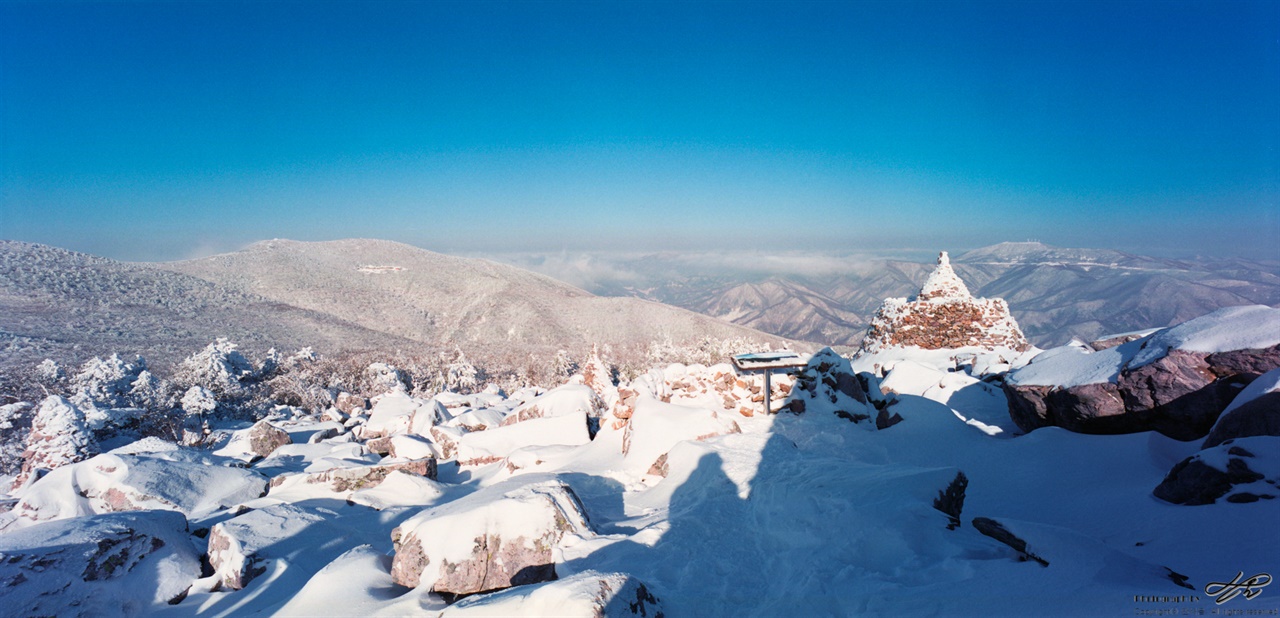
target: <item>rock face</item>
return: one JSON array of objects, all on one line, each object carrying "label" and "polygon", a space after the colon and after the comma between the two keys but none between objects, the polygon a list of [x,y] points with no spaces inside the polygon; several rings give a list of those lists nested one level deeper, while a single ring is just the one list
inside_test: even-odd
[{"label": "rock face", "polygon": [[978,347],[990,350],[1005,348],[1021,351],[1029,348],[1029,344],[1011,314],[1004,299],[975,299],[952,269],[946,252],[940,252],[938,264],[914,299],[898,298],[886,299],[875,315],[861,345],[862,351],[874,353],[887,348],[913,346],[928,350]]},{"label": "rock face", "polygon": [[[1280,436],[1280,391],[1272,390],[1252,397],[1243,392],[1219,418],[1202,446],[1208,448],[1221,444],[1228,440],[1253,436]],[[1250,385],[1250,389],[1265,381],[1268,387],[1280,379],[1280,370],[1273,370]],[[1248,399],[1242,402],[1242,398]]]},{"label": "rock face", "polygon": [[1205,437],[1221,413],[1244,386],[1266,371],[1280,366],[1280,345],[1265,349],[1243,350],[1212,354],[1174,349],[1154,362],[1134,368],[1123,367],[1114,381],[1075,385],[1065,387],[1019,384],[1014,379],[1004,383],[1011,416],[1021,430],[1030,431],[1043,426],[1058,426],[1081,433],[1110,434],[1155,430],[1178,440],[1191,440]]},{"label": "rock face", "polygon": [[501,485],[440,507],[426,510],[407,520],[392,532],[395,553],[392,565],[392,579],[398,584],[411,587],[426,586],[436,592],[457,595],[471,594],[556,579],[553,550],[563,536],[570,533],[590,534],[587,518],[579,500],[569,487],[556,480],[503,490]]}]

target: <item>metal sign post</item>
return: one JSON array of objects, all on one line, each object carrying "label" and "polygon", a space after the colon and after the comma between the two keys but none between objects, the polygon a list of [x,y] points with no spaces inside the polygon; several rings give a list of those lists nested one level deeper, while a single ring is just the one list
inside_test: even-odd
[{"label": "metal sign post", "polygon": [[788,371],[805,366],[809,361],[793,351],[781,350],[783,351],[742,354],[731,357],[732,363],[739,372],[746,373],[764,373],[764,384],[763,403],[766,416],[771,414],[770,406],[771,402],[771,374],[775,371]]}]

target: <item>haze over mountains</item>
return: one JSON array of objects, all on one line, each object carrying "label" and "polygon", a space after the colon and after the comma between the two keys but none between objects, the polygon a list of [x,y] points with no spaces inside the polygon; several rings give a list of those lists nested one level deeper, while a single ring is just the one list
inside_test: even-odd
[{"label": "haze over mountains", "polygon": [[[1087,340],[1103,335],[1175,324],[1225,306],[1280,303],[1280,264],[1236,259],[1163,259],[1110,250],[1059,248],[1036,242],[1015,242],[976,249],[953,258],[953,267],[977,297],[1006,298],[1016,319],[1032,343],[1044,348],[1062,344],[1075,337]],[[809,255],[716,255],[701,264],[687,256],[672,254],[617,256],[598,254],[560,258],[553,256],[504,256],[500,258],[564,278],[598,294],[633,295],[679,306],[793,339],[857,346],[875,310],[884,298],[911,296],[933,268],[933,263],[888,259],[853,258],[816,252]]]},{"label": "haze over mountains", "polygon": [[353,240],[313,243],[277,240],[260,242],[238,252],[189,261],[158,264],[125,263],[36,244],[0,242],[0,334],[4,339],[6,363],[34,363],[47,356],[72,359],[111,353],[138,354],[162,364],[181,358],[219,337],[228,337],[249,349],[313,347],[323,353],[363,351],[430,350],[458,345],[469,355],[499,347],[510,353],[554,353],[559,347],[579,353],[593,344],[641,347],[655,340],[687,341],[705,337],[728,339],[746,337],[781,345],[783,340],[681,309],[639,299],[598,297],[540,274],[484,260],[446,256],[390,241]]}]

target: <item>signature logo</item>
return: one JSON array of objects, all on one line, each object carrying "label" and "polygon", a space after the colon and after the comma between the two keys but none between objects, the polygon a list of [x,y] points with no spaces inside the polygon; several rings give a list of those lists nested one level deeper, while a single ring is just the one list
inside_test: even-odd
[{"label": "signature logo", "polygon": [[1224,583],[1220,582],[1211,582],[1206,585],[1204,590],[1206,594],[1214,597],[1216,604],[1220,605],[1242,594],[1246,600],[1252,600],[1260,594],[1263,588],[1272,583],[1272,575],[1265,573],[1261,573],[1244,580],[1244,572],[1239,572],[1231,582]]}]

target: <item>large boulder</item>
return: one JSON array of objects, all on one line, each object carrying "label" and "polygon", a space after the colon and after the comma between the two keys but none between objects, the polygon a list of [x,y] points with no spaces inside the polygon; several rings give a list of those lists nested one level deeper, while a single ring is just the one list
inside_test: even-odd
[{"label": "large boulder", "polygon": [[685,441],[700,441],[721,435],[741,433],[740,426],[731,418],[725,417],[713,410],[662,402],[648,397],[640,399],[623,435],[623,451],[630,470],[638,474],[644,474],[654,469],[655,464],[678,443]]},{"label": "large boulder", "polygon": [[1203,450],[1175,465],[1153,492],[1155,496],[1168,502],[1190,506],[1212,504],[1223,499],[1228,502],[1253,502],[1263,499],[1273,499],[1280,495],[1280,444],[1280,437],[1260,436],[1234,440]]},{"label": "large boulder", "polygon": [[265,493],[268,480],[254,471],[196,460],[197,455],[185,450],[169,454],[129,455],[105,454],[55,470],[30,486],[12,512],[4,515],[11,520],[0,521],[0,529],[19,528],[45,521],[80,517],[92,514],[144,510],[165,510],[181,512],[189,517],[200,517],[221,509],[260,497]]},{"label": "large boulder", "polygon": [[256,457],[263,458],[270,456],[280,446],[291,444],[292,440],[287,432],[272,425],[265,420],[258,422],[249,429],[248,437],[250,450]]},{"label": "large boulder", "polygon": [[309,527],[325,520],[320,515],[288,504],[279,504],[251,511],[211,527],[208,537],[208,559],[215,572],[218,587],[235,590],[243,589],[250,581],[265,571],[263,549],[278,545],[285,540],[296,536]]},{"label": "large boulder", "polygon": [[567,384],[551,390],[518,407],[501,422],[503,426],[534,419],[577,414],[582,414],[590,418],[599,418],[608,408],[597,392],[588,386],[579,384]]},{"label": "large boulder", "polygon": [[138,616],[153,613],[170,601],[181,598],[200,575],[200,557],[189,541],[186,518],[179,513],[164,511],[105,514],[53,522],[0,536],[0,596],[3,600],[1,613],[12,616]]},{"label": "large boulder", "polygon": [[347,495],[360,490],[376,487],[393,472],[401,472],[433,480],[437,479],[437,462],[433,457],[413,460],[389,461],[369,466],[337,467],[320,472],[282,475],[274,477],[270,483],[271,488],[270,493],[273,497],[289,492],[294,493],[314,487],[327,493]]},{"label": "large boulder", "polygon": [[1183,441],[1206,437],[1223,411],[1244,386],[1266,372],[1280,367],[1280,309],[1259,306],[1226,308],[1136,340],[1100,350],[1072,345],[1045,351],[1027,365],[1010,373],[1004,385],[1011,417],[1024,432],[1045,426],[1060,426],[1077,432],[1108,434],[1154,430]]},{"label": "large boulder", "polygon": [[426,587],[436,592],[454,595],[471,594],[556,579],[553,550],[565,534],[591,534],[587,517],[578,498],[568,486],[557,480],[522,486],[507,484],[492,487],[455,501],[423,511],[407,520],[391,533],[395,551],[392,567],[392,579],[398,584],[411,587]]},{"label": "large boulder", "polygon": [[1243,390],[1223,412],[1206,438],[1201,448],[1208,448],[1221,444],[1230,439],[1261,435],[1280,436],[1280,369],[1275,369],[1264,374]]}]

